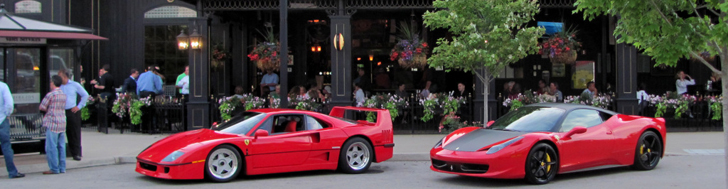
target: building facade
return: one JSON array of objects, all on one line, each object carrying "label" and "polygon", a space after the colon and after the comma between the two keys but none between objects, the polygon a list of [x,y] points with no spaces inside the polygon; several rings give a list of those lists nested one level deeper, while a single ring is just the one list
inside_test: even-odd
[{"label": "building facade", "polygon": [[[288,0],[287,26],[280,26],[280,0],[127,0],[123,1],[103,0],[0,0],[10,10],[15,10],[16,14],[61,24],[68,24],[92,29],[96,35],[107,37],[109,41],[94,41],[83,47],[79,66],[84,69],[79,76],[88,80],[99,77],[96,72],[103,64],[109,64],[116,83],[122,83],[132,68],[142,70],[148,65],[159,65],[168,85],[174,84],[176,76],[183,72],[186,65],[190,66],[191,84],[189,110],[189,128],[200,128],[210,125],[209,114],[212,96],[230,96],[236,86],[242,86],[246,92],[257,94],[263,73],[247,56],[257,44],[263,42],[266,29],[272,29],[277,36],[280,27],[287,28],[288,37],[276,39],[287,41],[290,61],[283,71],[276,72],[281,76],[285,72],[286,87],[318,85],[329,86],[333,89],[332,104],[352,105],[352,81],[358,77],[357,69],[363,69],[374,86],[376,77],[387,75],[390,84],[369,88],[370,93],[393,92],[396,84],[403,83],[412,91],[423,88],[423,81],[430,79],[438,86],[435,92],[455,91],[458,82],[464,83],[473,93],[474,119],[482,119],[483,112],[482,102],[486,100],[491,104],[490,117],[497,117],[498,98],[505,98],[501,87],[505,82],[516,81],[524,89],[536,89],[538,79],[557,82],[565,95],[578,95],[583,89],[576,77],[577,70],[589,70],[590,79],[595,81],[600,92],[612,91],[616,101],[615,110],[622,113],[636,113],[636,94],[638,83],[649,83],[648,93],[660,94],[674,89],[674,79],[675,70],[686,70],[700,83],[707,81],[710,71],[697,64],[689,64],[688,60],[674,68],[653,67],[654,63],[631,46],[616,43],[612,32],[616,18],[604,17],[585,22],[580,14],[572,15],[574,0],[555,0],[541,1],[541,10],[532,24],[539,22],[560,22],[579,30],[577,37],[584,46],[577,56],[578,65],[555,65],[540,55],[532,55],[509,67],[491,85],[490,97],[484,97],[481,83],[470,73],[431,68],[433,75],[426,75],[426,69],[403,69],[388,56],[401,33],[397,28],[402,23],[414,23],[419,29],[421,37],[434,46],[438,38],[448,37],[448,31],[426,29],[422,23],[422,13],[433,10],[431,0],[400,0],[386,1],[364,0]],[[190,36],[196,30],[202,37],[201,49],[179,50],[176,37],[182,33]],[[226,58],[219,60],[212,56],[216,50],[228,54]],[[338,47],[334,40],[340,33],[343,37],[343,46]]]}]

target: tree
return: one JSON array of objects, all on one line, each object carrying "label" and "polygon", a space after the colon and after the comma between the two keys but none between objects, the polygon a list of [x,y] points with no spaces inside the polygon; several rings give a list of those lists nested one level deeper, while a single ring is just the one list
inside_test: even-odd
[{"label": "tree", "polygon": [[[722,76],[722,96],[727,97],[728,72],[719,70],[705,60],[700,54],[705,53],[718,56],[721,63],[721,68],[728,66],[728,18],[725,14],[728,10],[728,3],[724,0],[646,0],[642,1],[620,0],[613,0],[606,2],[602,0],[577,0],[575,12],[584,12],[584,19],[590,20],[602,15],[617,16],[618,20],[614,35],[619,37],[618,42],[631,44],[656,61],[656,66],[661,65],[675,66],[680,58],[695,58],[714,72]],[[728,140],[728,123],[725,119],[728,115],[728,106],[723,106],[722,112],[725,140]],[[728,98],[724,98],[722,104],[728,104]],[[728,173],[728,163],[725,171]]]},{"label": "tree", "polygon": [[[433,55],[427,60],[430,67],[443,66],[448,71],[456,69],[474,73],[483,82],[486,99],[488,95],[489,83],[509,64],[514,63],[528,55],[538,53],[538,38],[544,34],[544,28],[526,26],[539,11],[539,5],[536,0],[435,0],[432,5],[438,10],[432,12],[428,11],[423,15],[425,25],[432,29],[443,28],[455,35],[450,39],[441,38],[437,40],[438,46],[433,49]],[[488,121],[488,102],[484,100],[484,120]]]}]

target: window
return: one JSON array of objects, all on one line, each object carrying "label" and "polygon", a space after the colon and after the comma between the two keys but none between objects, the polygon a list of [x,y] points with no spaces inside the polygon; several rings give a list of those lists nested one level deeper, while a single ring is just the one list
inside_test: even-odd
[{"label": "window", "polygon": [[279,116],[275,116],[273,119],[272,130],[274,130],[270,133],[273,135],[293,132],[305,130],[304,126],[303,121],[304,120],[302,115],[281,115]]},{"label": "window", "polygon": [[254,127],[264,118],[265,118],[266,114],[253,112],[245,112],[232,118],[228,121],[222,123],[210,129],[226,133],[237,134],[246,134]]},{"label": "window", "polygon": [[16,14],[25,13],[42,13],[42,7],[40,2],[33,0],[23,0],[16,3],[15,4],[15,12]]},{"label": "window", "polygon": [[306,130],[316,130],[324,128],[320,122],[314,118],[309,116],[306,116]]},{"label": "window", "polygon": [[188,65],[189,58],[187,52],[178,50],[176,36],[179,35],[181,30],[187,31],[187,25],[165,25],[163,26],[145,26],[145,65],[153,65],[151,64],[159,65],[162,71],[160,72],[165,76],[164,84],[170,85],[174,85],[178,74],[184,72],[185,65]]},{"label": "window", "polygon": [[565,110],[559,108],[530,106],[528,107],[522,107],[514,111],[508,113],[494,122],[489,128],[496,130],[505,130],[531,132],[552,131],[558,121],[562,116]]},{"label": "window", "polygon": [[197,12],[194,10],[189,8],[178,6],[162,6],[148,11],[144,14],[144,18],[190,18],[197,17]]},{"label": "window", "polygon": [[595,110],[579,109],[578,110],[574,110],[567,115],[562,124],[560,131],[562,132],[566,132],[572,129],[577,126],[580,126],[588,128],[594,126],[601,124],[603,121],[601,116],[599,112]]}]

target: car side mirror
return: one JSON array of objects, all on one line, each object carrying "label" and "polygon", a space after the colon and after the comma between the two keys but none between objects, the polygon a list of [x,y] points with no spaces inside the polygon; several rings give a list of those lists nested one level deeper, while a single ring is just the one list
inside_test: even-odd
[{"label": "car side mirror", "polygon": [[218,126],[219,124],[217,122],[213,122],[215,123],[212,123],[212,126],[213,128]]},{"label": "car side mirror", "polygon": [[269,136],[269,132],[267,130],[259,129],[260,130],[256,130],[255,135],[254,133],[255,138],[267,136]]},{"label": "car side mirror", "polygon": [[494,122],[494,120],[491,120],[487,122],[486,127],[487,128],[491,126]]},{"label": "car side mirror", "polygon": [[572,135],[577,134],[585,133],[587,130],[587,128],[580,126],[578,126],[573,128],[565,134],[564,138],[570,138]]}]

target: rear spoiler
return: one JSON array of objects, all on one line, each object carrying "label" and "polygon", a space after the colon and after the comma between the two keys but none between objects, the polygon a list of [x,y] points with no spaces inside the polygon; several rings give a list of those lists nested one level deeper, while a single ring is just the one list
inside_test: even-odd
[{"label": "rear spoiler", "polygon": [[359,111],[376,112],[377,114],[377,118],[376,123],[385,123],[382,121],[386,121],[391,122],[391,116],[388,109],[384,109],[366,108],[362,107],[344,106],[336,106],[338,107],[333,107],[329,115],[335,117],[343,118],[346,110]]}]

